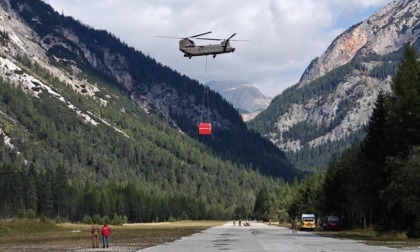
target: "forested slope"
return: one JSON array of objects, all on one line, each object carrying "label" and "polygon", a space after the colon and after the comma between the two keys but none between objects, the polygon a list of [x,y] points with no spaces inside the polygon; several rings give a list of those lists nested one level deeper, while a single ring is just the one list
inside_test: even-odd
[{"label": "forested slope", "polygon": [[0,98],[0,172],[15,170],[16,174],[0,176],[0,217],[24,216],[30,214],[80,222],[86,215],[97,215],[105,217],[124,216],[131,222],[176,219],[224,219],[251,213],[257,192],[263,184],[277,191],[285,179],[290,180],[297,174],[280,150],[257,134],[248,132],[238,113],[217,94],[210,92],[216,125],[221,125],[215,134],[206,138],[198,136],[196,124],[204,86],[164,66],[123,43],[109,33],[84,26],[71,18],[60,15],[42,1],[11,1],[1,1],[1,23],[4,29],[0,35]]},{"label": "forested slope", "polygon": [[[269,176],[280,177],[290,181],[297,175],[289,161],[285,158],[284,153],[258,134],[250,133],[238,112],[216,92],[209,91],[208,96],[210,103],[210,119],[214,133],[211,138],[199,138],[197,134],[197,126],[201,119],[204,90],[204,86],[193,80],[165,66],[138,50],[129,46],[113,35],[104,30],[97,30],[81,23],[73,18],[56,13],[48,4],[41,1],[13,0],[11,6],[39,36],[39,42],[46,51],[50,59],[56,59],[58,64],[65,66],[69,69],[76,68],[81,70],[86,74],[100,76],[120,89],[125,90],[145,111],[158,114],[166,118],[182,131],[212,147],[213,151],[224,158],[245,166],[250,166],[261,173]],[[139,33],[138,36],[150,36]]]}]

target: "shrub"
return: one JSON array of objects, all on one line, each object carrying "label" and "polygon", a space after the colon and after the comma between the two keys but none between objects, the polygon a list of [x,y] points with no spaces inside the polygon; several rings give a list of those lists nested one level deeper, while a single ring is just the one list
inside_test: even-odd
[{"label": "shrub", "polygon": [[278,211],[278,217],[279,223],[286,223],[289,219],[289,214],[288,214],[286,209],[282,209]]},{"label": "shrub", "polygon": [[30,209],[26,210],[19,210],[19,213],[18,213],[20,217],[25,218],[34,219],[36,216],[36,214],[34,210]]},{"label": "shrub", "polygon": [[176,222],[177,220],[178,219],[174,218],[171,214],[168,219],[169,222]]},{"label": "shrub", "polygon": [[113,218],[113,219],[111,223],[113,225],[122,225],[123,223],[122,218],[118,215],[119,214],[115,212]]},{"label": "shrub", "polygon": [[92,216],[92,220],[94,223],[101,224],[101,225],[104,224],[103,218],[98,214],[96,214]]},{"label": "shrub", "polygon": [[56,216],[55,221],[54,219],[55,223],[64,223],[65,222],[64,218],[59,217],[61,216]]},{"label": "shrub", "polygon": [[88,215],[86,215],[83,219],[83,224],[93,224],[93,222],[92,218]]}]

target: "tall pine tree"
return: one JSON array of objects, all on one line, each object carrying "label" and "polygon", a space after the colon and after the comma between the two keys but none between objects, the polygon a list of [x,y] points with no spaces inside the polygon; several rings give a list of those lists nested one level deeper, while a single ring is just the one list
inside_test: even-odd
[{"label": "tall pine tree", "polygon": [[380,91],[376,100],[374,108],[368,124],[365,128],[366,136],[361,145],[359,170],[361,170],[359,181],[359,193],[362,198],[363,206],[368,223],[372,226],[375,223],[386,221],[382,218],[385,204],[381,195],[381,191],[385,190],[386,182],[385,162],[387,154],[385,140],[386,129],[388,126],[388,109],[386,106],[386,94],[382,91]]},{"label": "tall pine tree", "polygon": [[389,153],[386,170],[387,174],[387,187],[385,191],[384,198],[387,204],[387,211],[385,217],[387,221],[386,224],[388,229],[405,230],[409,227],[413,228],[412,223],[419,222],[420,207],[410,202],[418,202],[420,198],[417,192],[413,188],[412,181],[406,177],[417,174],[414,169],[412,172],[406,172],[416,166],[412,165],[406,166],[409,160],[417,160],[409,157],[414,147],[420,145],[419,124],[420,112],[419,108],[420,102],[420,64],[419,64],[416,50],[412,44],[408,43],[404,52],[404,57],[398,69],[391,86],[393,94],[389,102],[390,113],[389,122],[389,126],[387,134],[388,144],[391,148]]},{"label": "tall pine tree", "polygon": [[416,50],[412,44],[408,43],[405,48],[404,55],[396,74],[393,79],[391,86],[392,90],[392,96],[389,101],[390,115],[390,124],[391,128],[388,136],[390,140],[389,144],[392,147],[393,155],[398,154],[408,155],[411,146],[420,144],[419,130],[420,130],[420,81],[420,64],[419,64]]}]

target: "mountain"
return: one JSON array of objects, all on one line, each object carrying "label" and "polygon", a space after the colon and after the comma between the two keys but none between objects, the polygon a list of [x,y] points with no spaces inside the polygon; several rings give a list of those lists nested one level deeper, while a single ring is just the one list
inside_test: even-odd
[{"label": "mountain", "polygon": [[372,107],[380,90],[389,91],[391,80],[402,56],[402,49],[407,42],[412,41],[418,49],[420,43],[419,39],[420,29],[420,5],[418,1],[402,0],[395,0],[366,20],[353,26],[338,36],[321,56],[313,60],[304,72],[299,82],[274,98],[270,106],[249,123],[249,127],[254,129],[262,134],[282,149],[287,151],[287,155],[296,166],[305,170],[322,167],[335,155],[354,141],[363,138],[364,134],[363,128],[372,112]]},{"label": "mountain", "polygon": [[170,217],[199,219],[206,218],[231,218],[237,208],[252,210],[256,193],[263,184],[276,188],[300,175],[285,157],[284,153],[257,133],[248,131],[238,112],[215,91],[207,93],[211,102],[210,113],[213,135],[200,137],[197,132],[205,86],[157,62],[152,58],[129,46],[108,32],[89,27],[72,18],[58,13],[42,0],[0,0],[0,160],[0,171],[17,170],[19,175],[8,177],[0,176],[1,206],[0,217],[13,217],[31,210],[40,215],[80,221],[87,215],[98,215],[111,217],[115,214],[126,215],[129,221],[147,221],[166,220]]},{"label": "mountain", "polygon": [[267,108],[271,102],[271,98],[264,95],[251,83],[247,81],[235,81],[223,80],[221,81],[210,81],[204,84],[211,89],[219,93],[239,111],[242,115],[251,113],[255,112],[259,112]]}]

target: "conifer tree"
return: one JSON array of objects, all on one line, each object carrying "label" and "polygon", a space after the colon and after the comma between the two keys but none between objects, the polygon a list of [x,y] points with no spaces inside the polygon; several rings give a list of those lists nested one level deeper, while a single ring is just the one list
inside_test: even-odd
[{"label": "conifer tree", "polygon": [[380,91],[376,100],[374,108],[368,124],[365,128],[366,136],[361,144],[360,159],[360,164],[358,168],[360,169],[360,176],[358,186],[359,195],[362,197],[363,206],[366,218],[367,218],[371,227],[374,223],[382,220],[384,204],[380,192],[384,190],[386,185],[386,178],[385,165],[387,153],[386,149],[387,147],[385,142],[386,136],[386,130],[388,126],[388,109],[386,105],[386,94],[382,91]]},{"label": "conifer tree", "polygon": [[35,169],[33,165],[31,165],[26,177],[25,186],[24,184],[25,198],[25,205],[27,210],[32,209],[33,211],[37,211],[37,202],[38,204],[37,191],[36,186],[38,181],[37,176]]},{"label": "conifer tree", "polygon": [[407,166],[407,163],[410,159],[410,154],[415,147],[420,145],[419,125],[420,111],[420,65],[418,61],[416,50],[412,44],[408,43],[405,49],[403,58],[391,85],[393,93],[389,101],[390,115],[389,120],[390,126],[387,132],[388,146],[392,146],[389,154],[386,168],[387,176],[387,186],[384,195],[387,211],[383,217],[388,221],[385,223],[387,229],[406,230],[411,224],[419,221],[420,208],[412,204],[407,204],[407,202],[418,201],[420,198],[417,191],[413,189],[412,181],[405,177],[417,175],[416,171],[406,172],[415,166],[411,165]]},{"label": "conifer tree", "polygon": [[266,186],[263,186],[260,190],[257,197],[254,208],[254,216],[259,219],[263,219],[264,221],[268,221],[268,213],[269,209],[268,209],[270,197],[267,189]]},{"label": "conifer tree", "polygon": [[420,135],[419,137],[420,128],[420,65],[418,61],[416,50],[410,41],[405,47],[404,56],[392,81],[391,87],[392,89],[392,96],[389,102],[390,112],[390,121],[391,131],[388,136],[391,140],[390,143],[393,148],[394,155],[400,152],[405,155],[408,155],[410,145],[420,145]]}]

